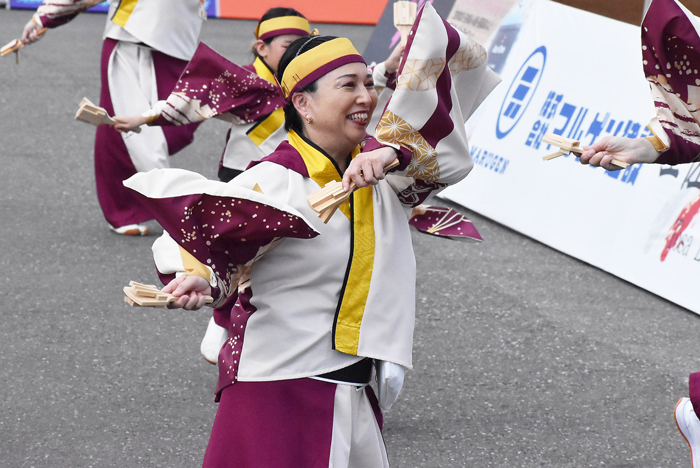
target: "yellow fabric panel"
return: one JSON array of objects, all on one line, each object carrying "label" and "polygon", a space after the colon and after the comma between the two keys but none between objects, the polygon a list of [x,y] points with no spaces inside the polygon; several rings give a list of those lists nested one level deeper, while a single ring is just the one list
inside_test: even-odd
[{"label": "yellow fabric panel", "polygon": [[358,350],[361,325],[369,292],[373,268],[375,248],[374,216],[373,209],[373,190],[370,186],[353,192],[353,251],[349,274],[346,283],[341,305],[336,319],[335,334],[335,349],[344,353],[356,355]]},{"label": "yellow fabric panel", "polygon": [[[320,187],[324,187],[328,183],[332,181],[341,181],[340,174],[328,157],[322,154],[315,148],[305,142],[295,131],[291,130],[288,134],[288,141],[301,155],[305,163],[308,172],[311,179],[318,183]],[[339,208],[344,215],[349,219],[351,218],[349,201],[345,201]],[[359,146],[353,153],[353,157],[359,153]]]},{"label": "yellow fabric panel", "polygon": [[123,28],[124,28],[135,7],[139,0],[121,0],[119,5],[116,10],[114,15],[112,18],[112,22]]},{"label": "yellow fabric panel", "polygon": [[284,124],[285,117],[283,108],[278,108],[269,115],[261,122],[259,123],[248,132],[247,135],[257,146],[259,146]]},{"label": "yellow fabric panel", "polygon": [[660,152],[664,151],[669,148],[665,145],[665,144],[654,132],[650,125],[646,127],[650,130],[649,131],[654,135],[649,137],[645,137],[646,139],[650,141],[656,151]]},{"label": "yellow fabric panel", "polygon": [[184,249],[180,246],[180,252],[183,264],[186,271],[185,275],[192,275],[199,276],[205,279],[209,282],[211,274],[210,270]]},{"label": "yellow fabric panel", "polygon": [[[353,249],[349,268],[334,327],[334,349],[344,353],[356,355],[359,346],[360,330],[369,291],[374,263],[375,240],[373,204],[373,190],[371,186],[354,191],[352,195],[352,216],[350,211],[351,207],[349,200],[339,208],[353,224]],[[340,175],[329,158],[310,145],[294,132],[290,130],[287,141],[301,154],[310,177],[322,187],[327,183],[334,180],[341,181]],[[360,153],[359,145],[352,153],[353,158]]]}]

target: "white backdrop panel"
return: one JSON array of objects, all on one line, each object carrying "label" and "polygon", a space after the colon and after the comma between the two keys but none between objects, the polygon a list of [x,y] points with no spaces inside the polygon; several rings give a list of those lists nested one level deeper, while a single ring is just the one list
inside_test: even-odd
[{"label": "white backdrop panel", "polygon": [[503,80],[468,126],[472,135],[470,142],[475,168],[463,182],[443,192],[443,196],[552,247],[607,271],[700,314],[700,228],[694,220],[700,204],[697,164],[679,166],[637,165],[616,173],[580,165],[572,155],[545,162],[541,157],[557,150],[540,142],[545,132],[579,140],[586,145],[606,135],[649,136],[646,126],[653,112],[649,89],[642,70],[639,28],[545,0],[534,0],[531,13],[521,29],[501,73]]}]

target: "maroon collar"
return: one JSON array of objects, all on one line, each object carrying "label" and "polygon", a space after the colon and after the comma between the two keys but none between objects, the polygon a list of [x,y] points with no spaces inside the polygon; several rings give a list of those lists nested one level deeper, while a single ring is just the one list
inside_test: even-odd
[{"label": "maroon collar", "polygon": [[247,170],[261,162],[273,162],[298,173],[307,178],[309,177],[307,169],[302,157],[296,149],[287,141],[282,141],[274,152],[258,161],[253,161],[248,165]]}]

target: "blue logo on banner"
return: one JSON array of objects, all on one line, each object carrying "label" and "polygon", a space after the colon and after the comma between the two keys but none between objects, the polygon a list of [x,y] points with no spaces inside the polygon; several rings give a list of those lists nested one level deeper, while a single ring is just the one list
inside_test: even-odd
[{"label": "blue logo on banner", "polygon": [[546,61],[546,50],[545,46],[540,46],[528,57],[519,70],[509,88],[500,110],[496,127],[496,134],[498,139],[502,139],[510,133],[517,124],[527,108],[534,95],[543,73]]}]

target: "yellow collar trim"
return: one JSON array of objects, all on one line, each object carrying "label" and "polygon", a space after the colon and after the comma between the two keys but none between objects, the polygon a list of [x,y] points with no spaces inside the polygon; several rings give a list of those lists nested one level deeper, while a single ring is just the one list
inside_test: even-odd
[{"label": "yellow collar trim", "polygon": [[[341,212],[352,222],[352,249],[346,276],[336,312],[333,329],[333,349],[348,354],[357,355],[360,338],[360,331],[369,292],[375,256],[375,245],[373,187],[356,190],[351,196],[352,205],[349,200],[340,207]],[[340,181],[341,177],[336,167],[328,157],[308,143],[295,132],[291,130],[288,134],[288,141],[299,153],[303,159],[310,177],[322,187],[327,183],[334,180]],[[360,151],[359,145],[352,153],[353,159]]]},{"label": "yellow collar trim", "polygon": [[341,301],[338,307],[334,323],[333,336],[334,349],[347,354],[357,355],[359,346],[361,326],[369,293],[375,256],[375,245],[373,187],[367,187],[356,191],[352,195],[353,201],[352,205],[353,215],[351,219],[353,226],[353,248],[346,279],[342,292]]},{"label": "yellow collar trim", "polygon": [[247,136],[258,146],[262,145],[267,139],[281,127],[284,125],[285,119],[283,108],[278,108],[266,117],[264,120],[257,123],[247,132]]},{"label": "yellow collar trim", "polygon": [[254,68],[256,74],[260,77],[273,84],[277,84],[276,80],[271,70],[261,58],[257,57],[253,63]]},{"label": "yellow collar trim", "polygon": [[[293,130],[288,131],[288,141],[300,154],[306,166],[309,177],[317,183],[321,187],[332,181],[341,181],[342,178],[338,170],[329,157],[321,152],[306,141]],[[339,207],[340,211],[349,219],[351,219],[349,199]],[[359,146],[353,150],[352,155],[353,159],[361,151]]]},{"label": "yellow collar trim", "polygon": [[112,22],[121,27],[124,28],[139,0],[121,0],[112,18]]}]

